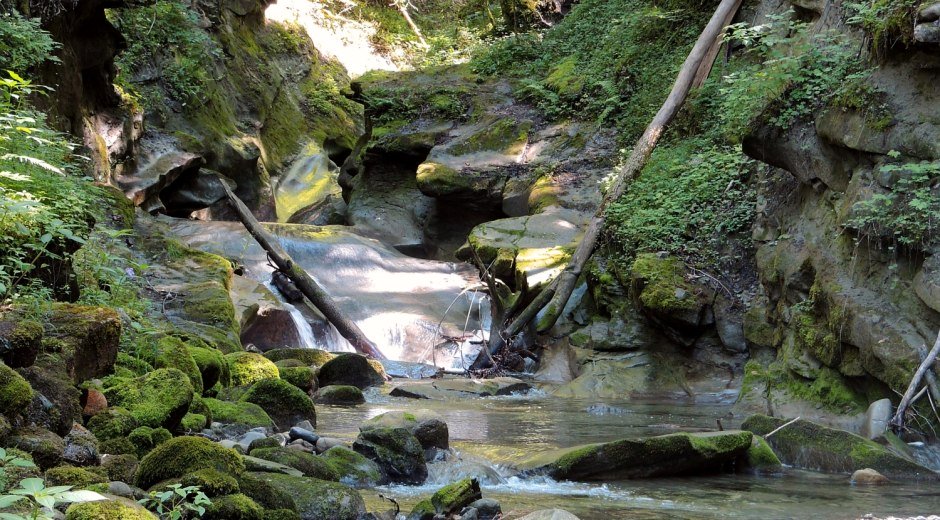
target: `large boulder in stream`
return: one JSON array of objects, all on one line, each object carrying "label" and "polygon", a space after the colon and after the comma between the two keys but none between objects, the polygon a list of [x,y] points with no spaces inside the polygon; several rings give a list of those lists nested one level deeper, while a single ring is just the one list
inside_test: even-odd
[{"label": "large boulder in stream", "polygon": [[443,400],[458,398],[498,396],[504,396],[519,393],[525,393],[532,389],[532,385],[520,379],[509,377],[498,377],[489,379],[444,379],[429,381],[419,381],[400,384],[390,391],[390,396],[423,399]]},{"label": "large boulder in stream", "polygon": [[467,478],[441,488],[430,497],[416,504],[406,520],[432,520],[439,515],[447,517],[460,513],[463,508],[482,498],[479,482],[474,478]]},{"label": "large boulder in stream", "polygon": [[791,421],[762,415],[753,415],[742,424],[742,428],[765,437],[783,463],[801,468],[831,473],[849,474],[860,469],[871,468],[893,479],[909,479],[940,480],[940,475],[908,459],[894,453],[884,446],[849,432],[825,427],[809,421],[798,419],[766,438],[767,434]]},{"label": "large boulder in stream", "polygon": [[268,485],[278,492],[284,494],[292,500],[302,520],[356,520],[366,513],[365,504],[358,492],[342,484],[310,478],[275,473],[253,472],[248,475]]},{"label": "large boulder in stream", "polygon": [[741,456],[746,454],[752,443],[753,435],[747,431],[725,431],[702,433],[679,433],[653,437],[620,440],[601,444],[594,444],[567,449],[558,454],[541,455],[525,464],[531,468],[533,473],[545,473],[556,479],[584,481],[596,481],[685,475],[718,472],[731,466]]},{"label": "large boulder in stream", "polygon": [[355,386],[361,389],[384,384],[384,378],[373,366],[366,357],[358,354],[348,353],[339,355],[323,364],[318,373],[319,384],[324,387],[332,385],[344,385]]},{"label": "large boulder in stream", "polygon": [[360,431],[367,431],[379,428],[404,428],[410,431],[418,440],[424,449],[436,448],[449,449],[449,429],[441,416],[433,412],[425,410],[416,410],[411,412],[397,411],[386,412],[365,421],[360,427]]},{"label": "large boulder in stream", "polygon": [[353,445],[353,450],[378,464],[383,474],[383,482],[413,484],[422,484],[427,479],[428,469],[425,462],[424,451],[420,442],[407,428],[377,428],[361,432]]}]

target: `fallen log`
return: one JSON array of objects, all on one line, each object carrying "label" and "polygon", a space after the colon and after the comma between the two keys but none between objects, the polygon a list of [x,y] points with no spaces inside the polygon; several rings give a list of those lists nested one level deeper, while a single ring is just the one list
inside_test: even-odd
[{"label": "fallen log", "polygon": [[302,268],[298,266],[281,246],[276,237],[264,229],[244,203],[236,196],[222,178],[217,177],[217,181],[221,184],[231,205],[250,234],[268,254],[280,272],[289,277],[303,294],[359,353],[377,359],[387,359],[373,342],[369,340],[357,325],[339,307],[333,298],[324,290]]},{"label": "fallen log", "polygon": [[897,432],[903,429],[905,414],[911,403],[916,393],[922,379],[930,369],[940,352],[940,332],[932,348],[918,368],[915,372],[913,377],[899,404],[896,413],[888,424]]},{"label": "fallen log", "polygon": [[[679,72],[669,96],[635,145],[627,161],[623,164],[598,209],[589,222],[582,239],[566,267],[553,282],[507,325],[500,334],[491,334],[488,348],[482,350],[473,364],[473,368],[486,367],[486,349],[491,356],[503,346],[513,331],[521,331],[543,311],[536,324],[537,332],[544,332],[550,329],[561,315],[576,285],[585,264],[592,254],[605,222],[605,215],[609,205],[619,199],[647,162],[667,126],[675,117],[684,103],[700,71],[710,69],[711,65],[708,60],[714,61],[717,55],[716,44],[726,27],[740,7],[742,0],[722,0],[696,42]],[[545,297],[545,291],[551,291],[550,297]]]}]

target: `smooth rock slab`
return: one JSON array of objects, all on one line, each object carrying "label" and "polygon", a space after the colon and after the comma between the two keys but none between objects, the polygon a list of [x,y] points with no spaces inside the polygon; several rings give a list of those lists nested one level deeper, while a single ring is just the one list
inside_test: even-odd
[{"label": "smooth rock slab", "polygon": [[[782,462],[800,468],[831,473],[848,474],[860,469],[871,468],[891,478],[908,479],[939,480],[940,475],[914,462],[893,454],[886,448],[872,441],[848,432],[825,427],[809,421],[798,420],[766,439]],[[750,416],[741,427],[758,435],[765,435],[786,423],[787,419],[772,418],[764,415]]]},{"label": "smooth rock slab", "polygon": [[295,504],[302,520],[356,520],[366,513],[365,504],[358,492],[342,484],[315,479],[274,473],[260,473],[250,472],[250,476],[264,481],[291,497]]},{"label": "smooth rock slab", "polygon": [[[544,473],[556,479],[590,481],[642,478],[697,474],[721,471],[747,452],[752,442],[753,435],[745,430],[702,433],[679,433],[653,437],[621,440],[607,443],[582,446],[564,450],[555,460],[535,467],[533,473]],[[547,455],[543,455],[535,458],[535,465]]]},{"label": "smooth rock slab", "polygon": [[509,395],[515,393],[523,393],[531,390],[532,386],[528,383],[519,379],[510,377],[499,377],[490,379],[446,379],[429,382],[404,383],[397,386],[389,394],[393,396],[421,399],[431,399],[442,400],[450,398],[462,398],[474,396],[484,397]]}]

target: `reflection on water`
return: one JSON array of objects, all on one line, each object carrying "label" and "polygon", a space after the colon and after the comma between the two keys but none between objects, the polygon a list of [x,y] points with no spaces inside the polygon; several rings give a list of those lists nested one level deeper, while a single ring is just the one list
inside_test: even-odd
[{"label": "reflection on water", "polygon": [[[940,512],[940,487],[935,483],[907,483],[876,487],[851,486],[847,475],[826,475],[789,469],[781,475],[763,476],[742,474],[607,482],[603,484],[556,482],[547,478],[518,478],[512,466],[539,451],[628,437],[713,429],[719,416],[726,426],[737,426],[743,418],[729,416],[728,406],[671,403],[558,399],[541,393],[532,398],[477,398],[448,401],[406,400],[369,392],[370,403],[354,408],[318,406],[319,434],[354,439],[361,421],[389,410],[429,409],[443,416],[450,428],[451,444],[461,460],[431,464],[429,482],[422,486],[391,486],[363,492],[371,509],[386,510],[389,503],[377,495],[382,494],[397,500],[406,514],[414,504],[445,484],[466,476],[480,476],[485,497],[499,500],[504,510],[521,509],[565,508],[583,519],[700,519],[723,518],[788,519],[793,518],[854,519],[870,513],[879,516],[915,516]],[[600,413],[596,410],[613,410],[617,413]]]}]

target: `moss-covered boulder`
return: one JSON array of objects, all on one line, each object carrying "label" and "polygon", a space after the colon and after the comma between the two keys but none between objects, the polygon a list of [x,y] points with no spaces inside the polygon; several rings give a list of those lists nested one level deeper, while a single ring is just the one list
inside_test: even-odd
[{"label": "moss-covered boulder", "polygon": [[2,361],[7,365],[14,368],[28,367],[34,363],[42,345],[43,329],[41,324],[33,320],[10,319],[0,321],[0,343],[3,347],[2,352]]},{"label": "moss-covered boulder", "polygon": [[369,362],[367,358],[361,355],[352,353],[345,353],[337,356],[323,365],[318,372],[319,383],[323,387],[334,385],[349,385],[364,389],[369,387],[384,384],[384,378]]},{"label": "moss-covered boulder", "polygon": [[165,442],[157,447],[141,460],[135,482],[139,487],[146,488],[166,479],[181,477],[192,472],[204,469],[213,469],[229,475],[238,476],[243,472],[245,467],[239,454],[234,450],[225,448],[207,439],[199,437],[178,437]]},{"label": "moss-covered boulder", "polygon": [[264,379],[251,386],[241,399],[244,402],[252,403],[261,407],[275,423],[279,429],[286,430],[297,423],[306,420],[316,426],[316,413],[313,401],[301,390],[287,382],[279,379]]},{"label": "moss-covered boulder", "polygon": [[90,418],[87,424],[90,431],[101,441],[124,437],[140,425],[134,417],[127,409],[119,407],[109,407],[102,412]]},{"label": "moss-covered boulder", "polygon": [[240,494],[234,494],[215,498],[207,508],[205,513],[201,518],[204,520],[264,520],[264,511],[259,505],[246,495]]},{"label": "moss-covered boulder", "polygon": [[424,451],[419,441],[407,428],[376,428],[371,430],[361,431],[353,445],[353,450],[373,461],[379,466],[383,474],[383,482],[414,484],[421,484],[427,479],[428,472],[424,456]]},{"label": "moss-covered boulder", "polygon": [[238,352],[224,356],[228,365],[231,381],[231,385],[236,386],[250,385],[260,380],[273,378],[275,379],[279,378],[279,373],[278,368],[273,362],[261,355],[249,352]]},{"label": "moss-covered boulder", "polygon": [[318,389],[318,381],[315,369],[306,366],[296,367],[284,367],[278,366],[280,378],[297,387],[309,395],[313,395]]},{"label": "moss-covered boulder", "polygon": [[224,355],[217,349],[193,346],[189,346],[188,350],[193,360],[196,364],[201,375],[204,389],[212,388],[215,384],[220,382],[224,385],[230,385],[229,369]]},{"label": "moss-covered boulder", "polygon": [[165,428],[153,428],[146,426],[142,426],[135,429],[128,434],[127,438],[135,448],[134,453],[139,457],[143,457],[154,448],[172,438],[172,434]]},{"label": "moss-covered boulder", "polygon": [[34,366],[18,369],[18,373],[29,383],[33,391],[33,398],[22,414],[28,423],[46,428],[60,435],[66,435],[76,420],[80,422],[82,417],[81,392],[75,386],[71,377],[54,354],[42,352]]},{"label": "moss-covered boulder", "polygon": [[[896,455],[880,444],[851,433],[822,426],[806,420],[798,420],[771,435],[767,441],[783,463],[800,468],[833,473],[849,474],[860,469],[871,468],[893,479],[912,479],[939,480],[940,475],[912,461]],[[741,427],[758,435],[765,435],[790,421],[761,415],[750,416]]]},{"label": "moss-covered boulder", "polygon": [[338,481],[340,476],[326,459],[300,450],[283,447],[261,448],[252,451],[251,456],[283,464],[298,470],[305,476],[323,480]]},{"label": "moss-covered boulder", "polygon": [[180,427],[183,432],[198,432],[210,426],[211,421],[206,415],[191,413],[187,413],[182,420]]},{"label": "moss-covered boulder", "polygon": [[782,471],[782,463],[764,438],[758,435],[754,435],[751,445],[743,457],[738,462],[738,469],[761,473]]},{"label": "moss-covered boulder", "polygon": [[132,455],[136,457],[137,449],[126,437],[121,437],[107,440],[102,442],[100,445],[101,453],[108,455]]},{"label": "moss-covered boulder", "polygon": [[342,484],[314,479],[274,473],[250,473],[251,476],[268,484],[291,498],[302,520],[320,520],[324,519],[339,520],[357,520],[360,516],[365,514],[365,504],[358,492]]},{"label": "moss-covered boulder", "polygon": [[140,425],[152,427],[163,427],[173,431],[177,429],[182,419],[188,411],[194,396],[194,390],[187,375],[176,369],[158,369],[141,377],[132,379],[112,378],[105,382],[110,385],[105,388],[104,392],[108,400],[112,405],[126,408]]},{"label": "moss-covered boulder", "polygon": [[342,483],[355,487],[369,487],[377,485],[382,480],[382,472],[377,464],[363,455],[343,446],[333,446],[319,456],[324,461],[331,467]]},{"label": "moss-covered boulder", "polygon": [[45,473],[45,478],[47,486],[72,486],[76,488],[84,488],[93,484],[109,482],[106,473],[102,471],[93,471],[83,468],[66,465],[49,468]]},{"label": "moss-covered boulder", "polygon": [[156,345],[155,354],[151,360],[151,364],[156,368],[173,368],[185,373],[193,387],[196,394],[201,394],[203,390],[203,381],[201,373],[188,348],[188,345],[179,338],[172,336],[166,336],[158,340]]},{"label": "moss-covered boulder", "polygon": [[379,428],[404,428],[409,430],[419,441],[424,449],[436,448],[449,449],[449,429],[441,416],[428,410],[414,410],[412,411],[392,411],[383,413],[364,421],[360,428],[364,431]]},{"label": "moss-covered boulder", "polygon": [[212,497],[235,494],[239,492],[240,488],[237,480],[234,476],[223,473],[213,468],[206,468],[188,474],[182,477],[180,483],[184,486],[198,486],[208,497]]},{"label": "moss-covered boulder", "polygon": [[69,506],[65,516],[66,520],[158,520],[158,517],[133,501],[118,498],[101,501],[79,503]]},{"label": "moss-covered boulder", "polygon": [[323,350],[318,349],[296,348],[285,348],[272,350],[265,352],[264,356],[274,362],[290,359],[301,361],[304,366],[315,366],[319,367],[336,357],[336,354]]},{"label": "moss-covered boulder", "polygon": [[37,427],[24,427],[14,431],[7,440],[6,444],[30,454],[34,462],[43,470],[57,466],[61,463],[65,444],[63,438],[48,430]]},{"label": "moss-covered boulder", "polygon": [[365,403],[365,398],[361,390],[355,386],[347,385],[331,385],[319,389],[314,396],[314,401],[317,403],[337,405],[355,405]]},{"label": "moss-covered boulder", "polygon": [[64,437],[65,447],[63,453],[63,458],[64,462],[77,466],[99,466],[100,460],[99,441],[89,430],[77,423],[75,423],[69,433]]},{"label": "moss-covered boulder", "polygon": [[631,278],[634,290],[644,311],[655,319],[672,328],[677,328],[679,332],[694,331],[706,324],[706,309],[713,297],[712,292],[706,287],[690,283],[686,277],[687,267],[680,259],[673,257],[664,257],[652,252],[638,255],[632,267]]},{"label": "moss-covered boulder", "polygon": [[480,486],[477,479],[467,478],[451,484],[437,491],[431,497],[416,504],[406,520],[432,520],[440,515],[450,517],[461,512],[463,508],[482,498]]},{"label": "moss-covered boulder", "polygon": [[0,413],[12,419],[27,408],[33,396],[33,392],[29,383],[19,374],[14,370],[5,364],[0,364]]},{"label": "moss-covered boulder", "polygon": [[256,477],[254,472],[249,471],[238,477],[238,483],[240,492],[251,498],[266,510],[285,510],[296,511],[296,507],[293,500],[290,495],[274,486],[266,480]]},{"label": "moss-covered boulder", "polygon": [[137,456],[132,454],[120,454],[116,455],[111,455],[103,457],[101,468],[105,471],[109,480],[128,483],[133,481],[139,465],[139,460]]},{"label": "moss-covered boulder", "polygon": [[245,402],[234,402],[226,401],[210,398],[206,398],[202,400],[211,411],[213,420],[221,423],[243,425],[253,428],[258,427],[272,428],[275,426],[273,421],[261,407],[253,403]]},{"label": "moss-covered boulder", "polygon": [[75,383],[79,383],[86,380],[106,376],[112,372],[117,356],[122,327],[119,315],[114,309],[70,304],[55,304],[47,319],[45,329],[45,336],[59,340],[62,347],[61,355],[63,363]]},{"label": "moss-covered boulder", "polygon": [[589,445],[563,450],[561,455],[547,456],[555,459],[547,464],[539,464],[547,455],[537,455],[534,465],[536,473],[545,473],[553,478],[561,480],[594,481],[686,475],[715,472],[733,468],[734,462],[750,448],[753,435],[747,431],[725,431],[706,433],[681,433],[652,437],[620,440],[607,443]]}]

